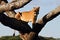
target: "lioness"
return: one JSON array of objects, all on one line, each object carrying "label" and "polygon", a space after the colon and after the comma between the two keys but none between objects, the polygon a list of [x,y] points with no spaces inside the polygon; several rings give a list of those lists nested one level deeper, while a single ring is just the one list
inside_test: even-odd
[{"label": "lioness", "polygon": [[18,12],[15,16],[16,19],[25,21],[26,22],[30,22],[35,23],[37,18],[37,16],[39,13],[39,8],[41,7],[34,7],[32,10],[23,12]]}]

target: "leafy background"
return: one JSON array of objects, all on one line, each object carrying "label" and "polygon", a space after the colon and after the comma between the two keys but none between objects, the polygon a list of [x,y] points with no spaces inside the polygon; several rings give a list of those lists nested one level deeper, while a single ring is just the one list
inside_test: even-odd
[{"label": "leafy background", "polygon": [[[21,40],[21,38],[19,38],[19,35],[17,36],[12,37],[14,36],[4,36],[0,38],[0,40]],[[59,38],[58,38],[46,37],[39,36],[41,40],[60,40]]]}]

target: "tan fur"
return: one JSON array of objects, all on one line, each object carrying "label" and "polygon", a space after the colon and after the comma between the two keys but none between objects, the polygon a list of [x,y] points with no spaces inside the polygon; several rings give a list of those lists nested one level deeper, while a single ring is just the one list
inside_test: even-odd
[{"label": "tan fur", "polygon": [[20,12],[22,13],[18,12],[15,16],[15,18],[19,20],[23,20],[23,21],[35,23],[35,22],[37,18],[36,18],[39,13],[39,8],[41,7],[34,7],[32,10],[24,12]]}]

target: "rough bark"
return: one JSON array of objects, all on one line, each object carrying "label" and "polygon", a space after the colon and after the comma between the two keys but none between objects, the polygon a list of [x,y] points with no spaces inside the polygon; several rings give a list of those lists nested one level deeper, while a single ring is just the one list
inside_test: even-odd
[{"label": "rough bark", "polygon": [[44,24],[46,22],[44,21],[43,20],[44,17],[47,21],[46,24],[47,22],[53,19],[57,16],[60,15],[60,6],[58,6],[58,7],[46,14],[45,16],[37,21],[37,23],[42,24]]},{"label": "rough bark", "polygon": [[[6,14],[10,17],[14,18],[15,14],[15,11],[11,10],[12,11],[6,11]],[[0,0],[0,5],[5,5],[9,2],[7,0]],[[19,0],[14,0],[10,3],[16,2]],[[20,6],[23,6],[24,2],[23,4]],[[24,1],[22,0],[21,0],[22,2]],[[26,2],[25,1],[25,3],[26,3]]]},{"label": "rough bark", "polygon": [[20,0],[16,2],[9,3],[2,5],[0,5],[0,13],[6,11],[17,9],[21,8],[31,1],[33,0]]},{"label": "rough bark", "polygon": [[[34,26],[32,30],[32,32],[28,33],[30,34],[26,33],[22,35],[22,34],[21,32],[20,37],[24,40],[42,40],[40,39],[39,39],[38,34],[41,30],[46,24],[48,22],[53,19],[59,15],[60,15],[60,6],[58,7],[47,14],[42,18],[38,20],[36,24]],[[37,29],[36,30],[36,28],[37,28]]]},{"label": "rough bark", "polygon": [[[15,18],[15,14],[17,13],[13,10],[11,11],[5,11],[7,15],[8,16],[14,18]],[[5,1],[1,0],[0,3],[0,5],[3,5],[8,3],[8,1],[6,0],[7,1],[3,0]],[[12,2],[11,3],[19,1],[20,0],[12,0]],[[15,36],[15,32],[14,31],[13,36]],[[23,1],[24,0],[22,0],[22,1]],[[22,3],[22,5],[23,5],[23,4]]]},{"label": "rough bark", "polygon": [[20,37],[22,40],[33,40],[33,39],[35,35],[35,33],[34,32],[30,32],[28,35],[28,33],[22,34],[21,32]]},{"label": "rough bark", "polygon": [[16,18],[11,18],[2,13],[0,13],[0,22],[4,25],[11,28],[16,30],[19,31],[24,34],[25,33],[29,33],[31,31],[31,27],[27,24],[27,22],[20,20],[14,19]]},{"label": "rough bark", "polygon": [[[7,16],[14,18],[16,13],[15,12],[14,10],[10,11],[6,11]],[[6,0],[7,1],[3,1],[1,0],[1,1],[0,5],[4,5],[5,4],[9,2]]]},{"label": "rough bark", "polygon": [[[40,40],[38,39],[38,34],[45,25],[45,24],[59,15],[60,15],[60,6],[56,8],[56,9],[48,13],[48,14],[45,15],[45,16],[37,21],[37,23],[34,24],[34,27],[32,28],[32,31],[30,33],[28,33],[27,32],[23,34],[23,32],[20,34],[20,36],[23,40]],[[22,2],[22,0],[21,1],[20,0],[16,2],[12,2],[7,4],[0,5],[0,13],[5,11],[10,11],[11,10],[17,9],[23,7],[25,4],[29,3],[31,0],[24,0],[24,2]],[[0,19],[4,23],[7,20],[7,18],[9,18],[10,19],[10,21],[12,20],[11,18],[5,16],[4,18],[6,18],[6,20],[2,18],[3,16],[0,16],[0,18],[2,18],[2,19]],[[12,26],[13,29],[13,26],[15,26],[14,28],[16,29],[15,27],[16,27],[15,25]],[[20,30],[19,28],[21,28],[21,27],[17,28],[18,29]],[[9,25],[11,25],[11,21]],[[22,26],[19,24],[19,26]],[[4,20],[4,22],[2,20]],[[8,21],[8,23],[10,22]],[[15,21],[16,21],[16,18]],[[15,22],[13,23],[14,24]],[[18,25],[17,26],[18,27]],[[1,15],[1,14],[0,15]],[[20,22],[19,22],[20,23]],[[17,24],[18,24],[18,23]],[[24,27],[25,28],[25,27]],[[30,29],[30,28],[29,28]],[[24,30],[23,30],[24,31]],[[28,30],[27,31],[28,31]]]},{"label": "rough bark", "polygon": [[[16,13],[13,9],[12,11],[6,11],[4,12],[8,15],[7,16],[14,18]],[[4,0],[1,0],[0,6],[1,5],[3,5],[8,3],[8,1],[6,0],[2,1]],[[12,2],[16,2],[16,0],[12,0]]]},{"label": "rough bark", "polygon": [[34,24],[33,31],[36,32],[38,34],[41,30],[46,24],[46,23],[50,21],[59,15],[60,15],[60,6],[59,6],[53,10],[40,19],[39,19],[35,25]]}]

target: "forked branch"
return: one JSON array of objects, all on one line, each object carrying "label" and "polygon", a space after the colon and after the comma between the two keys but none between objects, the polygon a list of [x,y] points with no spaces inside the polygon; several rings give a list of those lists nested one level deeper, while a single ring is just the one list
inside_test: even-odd
[{"label": "forked branch", "polygon": [[38,20],[36,24],[34,25],[33,30],[34,32],[38,34],[41,30],[46,24],[46,23],[50,21],[59,15],[60,15],[60,6],[58,7],[47,14],[42,18]]}]

